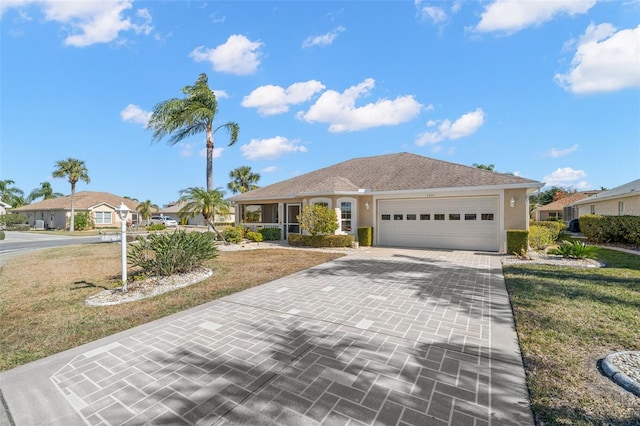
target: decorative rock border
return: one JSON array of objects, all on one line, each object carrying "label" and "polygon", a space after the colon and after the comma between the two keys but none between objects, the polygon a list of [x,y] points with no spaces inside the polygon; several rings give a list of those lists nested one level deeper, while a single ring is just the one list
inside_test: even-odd
[{"label": "decorative rock border", "polygon": [[625,351],[611,354],[604,358],[601,363],[601,367],[606,376],[623,388],[640,398],[640,351]]}]

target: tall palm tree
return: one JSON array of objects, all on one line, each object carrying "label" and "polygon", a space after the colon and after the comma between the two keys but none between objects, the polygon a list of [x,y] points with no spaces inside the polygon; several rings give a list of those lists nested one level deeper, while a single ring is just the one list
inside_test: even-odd
[{"label": "tall palm tree", "polygon": [[143,219],[147,221],[147,225],[149,225],[149,220],[155,211],[159,210],[158,205],[152,203],[151,200],[147,200],[142,202],[138,205],[136,209],[141,215]]},{"label": "tall palm tree", "polygon": [[49,182],[41,182],[40,187],[32,190],[28,197],[28,202],[30,203],[34,201],[39,198],[41,198],[44,200],[58,198],[63,196],[63,194],[58,192],[54,192],[52,187]]},{"label": "tall palm tree", "polygon": [[24,192],[20,189],[12,185],[16,182],[10,179],[6,179],[4,180],[0,180],[0,197],[1,201],[6,203],[14,207],[18,207],[24,204]]},{"label": "tall palm tree", "polygon": [[229,203],[223,199],[225,194],[219,187],[213,190],[206,190],[201,187],[191,187],[180,191],[181,196],[178,202],[184,202],[185,204],[181,209],[178,214],[180,218],[197,216],[198,214],[202,214],[209,230],[213,230],[218,236],[222,237],[215,227],[214,221],[216,212],[223,213],[229,211]]},{"label": "tall palm tree", "polygon": [[84,161],[72,158],[67,158],[69,159],[57,161],[55,165],[56,168],[51,175],[56,178],[66,178],[71,185],[71,205],[70,232],[74,232],[75,198],[75,191],[76,183],[81,180],[88,184],[90,181],[88,174],[88,170],[84,162]]},{"label": "tall palm tree", "polygon": [[209,88],[207,75],[202,72],[193,86],[185,86],[182,90],[185,96],[183,99],[173,98],[156,104],[147,125],[147,129],[153,129],[153,135],[152,142],[157,142],[166,136],[170,136],[167,143],[171,145],[175,145],[186,138],[197,134],[206,133],[206,154],[207,160],[206,169],[207,191],[213,190],[213,164],[214,134],[221,129],[225,129],[230,135],[229,147],[237,141],[239,133],[239,124],[230,121],[214,129],[213,122],[218,110],[217,100],[213,91]]},{"label": "tall palm tree", "polygon": [[253,173],[250,166],[240,166],[230,172],[229,177],[233,180],[226,186],[234,193],[243,193],[260,187],[256,184],[261,177],[259,173]]}]

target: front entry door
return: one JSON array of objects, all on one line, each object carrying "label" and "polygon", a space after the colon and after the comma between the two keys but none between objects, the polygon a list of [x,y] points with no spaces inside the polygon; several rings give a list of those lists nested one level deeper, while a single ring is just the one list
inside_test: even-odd
[{"label": "front entry door", "polygon": [[285,240],[289,233],[298,234],[300,233],[300,227],[299,222],[297,218],[300,214],[301,210],[301,204],[287,204],[286,208],[285,231]]}]

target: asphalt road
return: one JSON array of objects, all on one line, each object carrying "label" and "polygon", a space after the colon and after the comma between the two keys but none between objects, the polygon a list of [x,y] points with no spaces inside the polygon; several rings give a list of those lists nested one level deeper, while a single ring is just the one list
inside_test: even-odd
[{"label": "asphalt road", "polygon": [[79,237],[32,233],[12,231],[5,231],[5,240],[0,240],[0,266],[4,265],[8,260],[15,256],[28,252],[47,248],[78,244],[101,242],[101,236],[87,236]]}]

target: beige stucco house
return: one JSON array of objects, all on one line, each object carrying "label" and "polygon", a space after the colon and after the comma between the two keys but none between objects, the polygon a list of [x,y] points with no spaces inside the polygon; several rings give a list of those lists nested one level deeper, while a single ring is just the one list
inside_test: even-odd
[{"label": "beige stucco house", "polygon": [[567,222],[578,217],[577,208],[573,207],[573,203],[579,201],[596,194],[601,191],[596,190],[588,191],[577,192],[568,195],[560,199],[539,207],[533,210],[533,216],[536,221],[545,221],[551,219],[560,219]]},{"label": "beige stucco house", "polygon": [[611,189],[604,191],[585,199],[576,202],[571,204],[578,209],[579,216],[588,214],[609,215],[635,215],[640,216],[640,179],[638,179]]},{"label": "beige stucco house", "polygon": [[[120,227],[120,220],[115,210],[123,202],[130,210],[128,221],[135,224],[140,223],[136,209],[139,203],[123,197],[104,192],[81,191],[76,193],[74,203],[75,212],[89,212],[96,228],[105,228]],[[71,195],[57,198],[45,200],[13,209],[12,212],[21,214],[26,216],[31,227],[37,228],[68,229],[71,212]]]},{"label": "beige stucco house", "polygon": [[236,206],[236,223],[254,229],[265,227],[279,227],[285,240],[290,233],[301,233],[297,217],[304,206],[320,203],[336,210],[339,223],[338,233],[353,234],[357,239],[357,227],[374,227],[374,245],[493,251],[504,252],[506,248],[506,230],[511,229],[529,229],[529,208],[528,195],[542,187],[544,183],[512,175],[503,174],[407,153],[400,153],[354,159],[231,197]]},{"label": "beige stucco house", "polygon": [[[179,212],[186,204],[186,202],[176,202],[168,205],[158,211],[157,214],[166,216],[170,216],[177,220],[180,223],[184,223],[180,218]],[[234,223],[235,219],[235,214],[232,208],[228,215],[217,212],[214,217],[214,223]],[[206,226],[205,220],[201,213],[195,216],[187,218],[185,224],[192,226]]]}]

